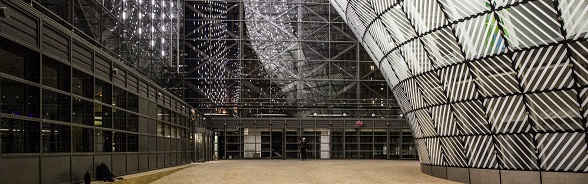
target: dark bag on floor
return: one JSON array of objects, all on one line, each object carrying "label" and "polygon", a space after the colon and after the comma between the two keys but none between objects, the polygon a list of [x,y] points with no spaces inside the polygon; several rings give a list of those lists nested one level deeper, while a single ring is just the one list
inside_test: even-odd
[{"label": "dark bag on floor", "polygon": [[96,178],[99,180],[107,181],[112,182],[114,181],[114,177],[113,173],[109,170],[108,166],[103,163],[97,167],[96,174]]}]

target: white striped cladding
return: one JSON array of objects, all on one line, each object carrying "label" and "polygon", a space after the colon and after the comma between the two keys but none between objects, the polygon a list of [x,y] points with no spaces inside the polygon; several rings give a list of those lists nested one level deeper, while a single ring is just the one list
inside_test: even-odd
[{"label": "white striped cladding", "polygon": [[575,0],[342,0],[330,0],[334,8],[346,21],[384,75],[401,107],[407,121],[411,124],[421,163],[446,166],[501,169],[588,172],[588,148],[586,141],[588,110],[588,1]]}]

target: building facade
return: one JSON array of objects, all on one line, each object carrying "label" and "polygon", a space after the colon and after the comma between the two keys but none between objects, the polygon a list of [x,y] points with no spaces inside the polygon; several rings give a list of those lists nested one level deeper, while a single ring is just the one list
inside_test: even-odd
[{"label": "building facade", "polygon": [[331,2],[366,48],[384,75],[411,126],[419,151],[423,172],[436,176],[464,182],[492,181],[496,183],[513,179],[548,182],[563,181],[568,177],[585,176],[588,171],[588,159],[586,139],[587,105],[587,37],[586,14],[588,5],[585,1],[551,0],[522,0],[518,1],[486,0],[459,1],[455,0],[414,0],[394,1],[332,0]]},{"label": "building facade", "polygon": [[[35,1],[1,0],[0,5],[2,12],[0,19],[0,104],[0,182],[19,183],[81,183],[87,171],[94,179],[96,167],[102,163],[106,164],[116,176],[145,171],[211,159],[211,154],[210,124],[203,115],[166,89],[149,75],[123,56],[122,46],[130,43],[120,38],[128,27],[121,27],[126,17],[118,17],[110,11],[118,8],[109,8],[108,2],[86,1]],[[157,57],[152,54],[159,49],[153,47],[150,52],[140,48],[134,55],[138,57]],[[96,29],[88,30],[79,23]],[[139,37],[139,30],[135,35],[124,38]],[[138,45],[150,43],[141,41]],[[150,63],[156,60],[143,61]]]}]

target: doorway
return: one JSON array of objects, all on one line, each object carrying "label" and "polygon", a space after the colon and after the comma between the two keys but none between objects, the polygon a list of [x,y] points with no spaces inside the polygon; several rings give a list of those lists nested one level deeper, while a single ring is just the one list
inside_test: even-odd
[{"label": "doorway", "polygon": [[271,136],[271,159],[281,159],[285,158],[283,156],[283,131],[272,131]]}]

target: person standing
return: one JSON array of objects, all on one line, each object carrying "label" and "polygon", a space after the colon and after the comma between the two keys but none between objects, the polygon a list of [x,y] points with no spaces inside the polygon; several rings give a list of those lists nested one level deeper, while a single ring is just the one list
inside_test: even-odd
[{"label": "person standing", "polygon": [[306,142],[304,137],[301,137],[300,140],[300,144],[299,142],[300,148],[300,160],[304,161],[305,160],[307,159],[306,154],[307,149],[306,146]]}]

